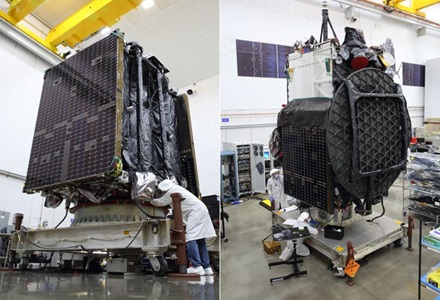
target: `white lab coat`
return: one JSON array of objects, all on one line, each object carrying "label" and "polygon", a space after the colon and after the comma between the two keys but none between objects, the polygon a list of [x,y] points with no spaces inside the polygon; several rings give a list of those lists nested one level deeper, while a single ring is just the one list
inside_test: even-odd
[{"label": "white lab coat", "polygon": [[[306,245],[304,245],[304,239],[299,239],[297,240],[296,241],[296,249],[297,255],[304,256],[308,256],[310,255],[310,251]],[[293,249],[294,245],[293,241],[287,241],[286,243],[286,247],[283,251],[282,256],[281,254],[280,259],[287,260],[288,260],[293,253]],[[302,222],[298,220],[295,220],[292,226],[293,227],[307,227],[310,233],[315,235],[318,234],[318,230],[309,225],[307,222]]]},{"label": "white lab coat", "polygon": [[181,203],[183,219],[183,221],[186,226],[186,232],[185,237],[187,242],[204,238],[212,238],[216,236],[215,230],[212,223],[208,210],[205,204],[195,196],[184,188],[174,184],[162,197],[152,200],[151,203],[156,206],[163,206],[170,205],[172,208],[172,201],[171,194],[176,193],[180,193],[184,199]]},{"label": "white lab coat", "polygon": [[279,179],[276,179],[272,176],[268,179],[266,188],[269,196],[274,196],[275,208],[278,210],[281,204],[281,208],[285,208],[289,206],[287,203],[286,199],[286,195],[284,193],[284,186],[283,175],[279,175]]}]

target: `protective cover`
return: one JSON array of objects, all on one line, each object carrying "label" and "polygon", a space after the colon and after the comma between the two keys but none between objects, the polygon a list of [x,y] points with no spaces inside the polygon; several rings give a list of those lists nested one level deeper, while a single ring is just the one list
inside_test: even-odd
[{"label": "protective cover", "polygon": [[325,98],[310,98],[290,102],[279,114],[278,119],[278,124],[282,129],[283,161],[284,185],[285,193],[321,209],[329,212],[333,210],[333,201],[329,201],[329,196],[332,200],[332,195],[329,193],[334,185],[331,171],[327,165],[327,149],[326,136],[327,116],[331,103],[331,99]]},{"label": "protective cover", "polygon": [[367,58],[371,67],[382,68],[382,64],[379,61],[375,52],[366,45],[365,39],[362,30],[349,27],[346,27],[345,30],[346,35],[343,43],[341,46],[339,54],[343,59],[347,61],[347,60],[352,59],[356,57],[363,56]]},{"label": "protective cover", "polygon": [[181,185],[195,195],[198,196],[200,192],[198,185],[198,177],[193,138],[191,129],[191,120],[188,108],[189,107],[187,95],[177,95],[175,103],[175,111],[179,118],[177,118],[177,132],[181,163],[181,176],[182,180]]},{"label": "protective cover", "polygon": [[331,99],[325,98],[311,98],[307,99],[302,99],[295,101],[290,102],[286,107],[281,110],[278,116],[277,126],[282,127],[288,125],[295,125],[295,127],[311,127],[313,126],[325,128],[326,126],[328,110],[331,104]]},{"label": "protective cover", "polygon": [[175,106],[175,99],[168,89],[168,79],[155,61],[147,58],[142,58],[142,48],[135,44],[130,44],[126,47],[125,56],[125,90],[123,120],[123,157],[130,170],[140,172],[152,172],[157,176],[159,181],[173,176],[180,180],[180,158],[177,141]]},{"label": "protective cover", "polygon": [[271,154],[276,160],[281,161],[282,159],[282,146],[281,131],[281,127],[276,127],[272,132],[269,138],[269,149]]},{"label": "protective cover", "polygon": [[343,43],[340,48],[339,55],[342,59],[342,63],[334,63],[334,72],[333,81],[334,93],[342,82],[343,78],[346,78],[351,72],[355,71],[351,64],[353,58],[361,56],[365,57],[368,61],[368,67],[376,68],[382,70],[386,69],[384,65],[380,61],[376,53],[370,48],[366,44],[362,29],[347,27],[346,26],[345,31],[346,35]]},{"label": "protective cover", "polygon": [[369,185],[368,180],[372,177],[372,198],[377,197],[386,192],[398,176],[401,170],[405,168],[405,163],[411,125],[404,97],[394,83],[391,77],[379,69],[367,68],[351,74],[337,90],[333,99],[328,117],[328,128],[327,133],[328,149],[332,166],[337,180],[345,189],[358,198],[365,198]]}]

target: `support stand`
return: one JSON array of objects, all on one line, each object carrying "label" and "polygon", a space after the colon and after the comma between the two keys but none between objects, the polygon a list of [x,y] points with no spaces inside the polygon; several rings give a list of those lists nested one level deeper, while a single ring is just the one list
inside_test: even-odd
[{"label": "support stand", "polygon": [[307,274],[307,270],[299,271],[298,264],[303,262],[303,260],[297,260],[297,242],[298,240],[310,237],[310,233],[307,227],[295,227],[287,229],[280,228],[283,230],[274,230],[273,235],[273,241],[293,241],[293,260],[287,261],[274,262],[268,264],[269,268],[272,266],[285,264],[292,265],[294,272],[287,275],[273,278],[270,279],[270,283],[287,280],[288,279],[294,277],[305,275]]},{"label": "support stand", "polygon": [[408,218],[408,226],[407,233],[408,241],[408,245],[406,249],[406,250],[411,251],[413,251],[414,250],[412,246],[413,231],[414,227],[414,222],[415,222],[413,217],[409,215]]},{"label": "support stand", "polygon": [[270,279],[270,283],[287,280],[288,279],[294,277],[305,275],[307,274],[307,270],[299,271],[298,264],[303,262],[303,260],[302,259],[298,260],[297,258],[296,245],[296,240],[293,240],[294,245],[293,256],[293,260],[289,261],[283,261],[270,263],[268,264],[269,268],[272,266],[285,264],[290,265],[292,265],[294,272],[284,276],[276,277]]},{"label": "support stand", "polygon": [[[23,218],[24,217],[23,214],[16,214],[15,217],[15,231],[17,231],[21,230],[21,226]],[[16,257],[16,251],[12,250],[9,264],[9,268],[13,269],[15,261]]]},{"label": "support stand", "polygon": [[418,267],[418,299],[420,300],[421,298],[421,265],[422,247],[422,242],[421,244],[422,238],[422,219],[420,219],[419,222],[419,242],[418,244],[419,248]]},{"label": "support stand", "polygon": [[[276,222],[274,212],[275,210],[272,202],[272,206],[270,208],[267,206],[262,204],[263,202],[262,200],[259,204],[271,212],[271,219],[272,225],[271,223],[271,228],[272,232],[276,227],[277,229],[278,224]],[[270,232],[263,240],[262,238],[262,242],[264,245],[264,241],[268,239],[274,233]]]},{"label": "support stand", "polygon": [[182,197],[180,193],[173,193],[171,195],[173,206],[174,224],[174,228],[171,229],[171,244],[177,246],[177,261],[178,269],[179,273],[172,273],[168,274],[168,278],[191,279],[196,279],[201,277],[197,274],[187,274],[187,267],[185,231],[183,225],[183,221],[181,205]]}]

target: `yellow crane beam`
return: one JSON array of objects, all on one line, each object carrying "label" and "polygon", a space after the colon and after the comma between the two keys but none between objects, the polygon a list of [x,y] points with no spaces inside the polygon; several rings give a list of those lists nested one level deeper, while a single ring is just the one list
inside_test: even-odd
[{"label": "yellow crane beam", "polygon": [[54,46],[61,44],[72,47],[102,28],[106,26],[112,26],[118,21],[121,16],[140,5],[143,0],[95,0],[86,5],[79,10],[54,28],[49,33],[46,38],[46,42]]},{"label": "yellow crane beam", "polygon": [[34,10],[42,3],[46,0],[13,0],[10,5],[8,9],[8,15],[9,15],[18,22],[19,21],[29,14]]},{"label": "yellow crane beam", "polygon": [[24,26],[20,24],[16,24],[18,23],[14,18],[0,10],[0,18],[4,19],[5,20],[9,23],[14,26],[34,40],[43,46],[50,50],[56,54],[58,53],[58,50],[53,46],[46,42],[47,41],[43,38],[42,38]]},{"label": "yellow crane beam", "polygon": [[408,13],[423,17],[426,17],[426,14],[420,10],[436,4],[440,3],[440,0],[412,0],[409,6],[401,4],[404,0],[393,0],[389,1],[385,0],[382,2],[387,5],[387,4],[395,8]]},{"label": "yellow crane beam", "polygon": [[409,7],[401,4],[399,2],[398,4],[394,3],[394,7],[405,12],[407,12],[418,16],[425,17],[426,17],[426,14],[423,12],[416,10],[413,6]]},{"label": "yellow crane beam", "polygon": [[440,3],[440,0],[412,0],[412,7],[417,11],[424,8]]}]

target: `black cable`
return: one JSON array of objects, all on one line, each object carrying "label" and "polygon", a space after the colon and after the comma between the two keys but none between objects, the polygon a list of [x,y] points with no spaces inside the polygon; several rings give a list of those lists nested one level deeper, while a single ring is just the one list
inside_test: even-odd
[{"label": "black cable", "polygon": [[125,252],[128,248],[134,241],[137,237],[143,228],[144,226],[147,222],[143,222],[141,226],[133,238],[130,242],[123,250],[123,257],[125,254]]},{"label": "black cable", "polygon": [[383,203],[383,197],[381,197],[381,205],[383,210],[381,215],[377,216],[370,220],[367,220],[367,222],[372,222],[376,219],[380,218],[381,217],[385,214],[385,207]]},{"label": "black cable", "polygon": [[156,216],[148,214],[142,207],[142,206],[137,196],[137,191],[134,193],[136,194],[135,197],[135,201],[138,207],[141,211],[143,213],[148,217],[151,219],[167,219],[166,217]]},{"label": "black cable", "polygon": [[134,172],[130,172],[132,173],[131,180],[133,187],[132,186],[134,197],[134,199],[138,207],[141,211],[143,213],[148,217],[151,219],[168,219],[165,217],[163,217],[151,215],[149,214],[143,209],[138,197],[138,194],[137,189],[135,185],[137,181],[136,178],[136,176]]},{"label": "black cable", "polygon": [[41,269],[44,270],[49,262],[51,262],[52,259],[55,251],[52,251],[49,259]]},{"label": "black cable", "polygon": [[55,227],[56,228],[58,228],[61,224],[66,218],[68,214],[69,208],[70,207],[66,207],[66,212],[63,218]]}]

